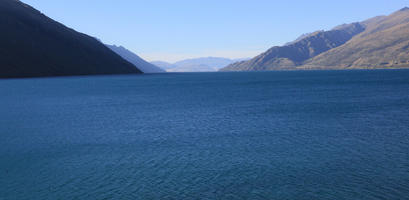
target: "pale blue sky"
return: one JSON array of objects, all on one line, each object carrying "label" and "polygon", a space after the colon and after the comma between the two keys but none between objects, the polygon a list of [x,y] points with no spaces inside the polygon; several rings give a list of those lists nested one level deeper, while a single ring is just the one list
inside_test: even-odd
[{"label": "pale blue sky", "polygon": [[172,62],[187,58],[213,56],[236,58],[255,56],[273,46],[283,44],[296,38],[301,34],[323,29],[327,30],[339,24],[355,22],[379,15],[385,15],[409,5],[408,0],[344,0],[340,1],[324,0],[287,0],[283,1],[265,0],[146,0],[22,0],[54,19],[81,32],[100,38],[104,43],[122,45],[148,60],[160,60]]}]

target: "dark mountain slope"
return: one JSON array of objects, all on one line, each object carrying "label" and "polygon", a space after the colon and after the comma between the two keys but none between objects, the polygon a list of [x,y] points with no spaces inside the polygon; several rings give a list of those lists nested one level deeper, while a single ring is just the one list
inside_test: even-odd
[{"label": "dark mountain slope", "polygon": [[126,60],[133,64],[139,69],[145,73],[161,73],[166,71],[144,60],[134,53],[127,49],[121,46],[111,45],[106,45],[106,46],[119,55]]},{"label": "dark mountain slope", "polygon": [[260,55],[248,61],[240,62],[232,64],[221,70],[224,71],[259,71],[270,70],[293,69],[300,65],[305,61],[326,51],[344,44],[354,36],[364,31],[364,27],[358,23],[352,23],[354,24],[343,25],[329,31],[320,31],[310,34],[296,42],[282,47],[278,46],[272,48]]},{"label": "dark mountain slope", "polygon": [[134,66],[120,57],[94,38],[70,29],[59,23],[54,21],[28,5],[16,0],[0,0],[0,78],[23,77],[61,76],[74,75],[118,74],[138,73],[142,73]]}]

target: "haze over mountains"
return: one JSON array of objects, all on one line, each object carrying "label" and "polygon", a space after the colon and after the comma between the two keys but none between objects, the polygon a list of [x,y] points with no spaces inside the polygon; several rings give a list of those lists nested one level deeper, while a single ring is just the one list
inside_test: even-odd
[{"label": "haze over mountains", "polygon": [[120,57],[94,38],[71,29],[49,18],[28,5],[16,0],[0,0],[0,77],[4,78],[21,77],[64,76],[69,75],[85,75],[108,74],[131,74],[142,73],[135,66]]},{"label": "haze over mountains", "polygon": [[147,73],[159,73],[166,72],[166,71],[144,60],[140,57],[134,53],[122,46],[110,45],[106,45],[106,46],[119,55],[126,60],[138,67],[142,72]]},{"label": "haze over mountains", "polygon": [[248,58],[238,59],[233,59],[217,57],[205,57],[201,58],[188,59],[180,61],[179,61],[175,63],[169,63],[161,61],[155,61],[151,62],[151,63],[164,69],[168,72],[213,72],[217,71],[222,68],[232,63],[244,60],[248,60]]},{"label": "haze over mountains", "polygon": [[405,68],[409,67],[409,8],[404,8],[388,16],[379,16],[362,22],[343,25],[336,27],[329,31],[320,31],[310,34],[304,35],[297,40],[280,47],[273,47],[260,55],[248,61],[234,63],[220,70],[223,71],[255,71],[278,70],[317,69],[363,69],[386,68]]},{"label": "haze over mountains", "polygon": [[164,61],[151,61],[153,62],[149,62],[152,64],[159,67],[164,70],[165,70],[165,71],[174,67],[172,64]]}]

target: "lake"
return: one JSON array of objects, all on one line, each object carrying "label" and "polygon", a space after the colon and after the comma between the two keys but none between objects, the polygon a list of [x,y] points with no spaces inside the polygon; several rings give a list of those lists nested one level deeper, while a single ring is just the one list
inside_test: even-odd
[{"label": "lake", "polygon": [[18,79],[0,80],[0,200],[117,199],[241,199],[299,200],[404,199],[409,198],[409,70],[357,70],[353,71],[312,71],[217,73],[184,73],[129,76],[112,76]]}]

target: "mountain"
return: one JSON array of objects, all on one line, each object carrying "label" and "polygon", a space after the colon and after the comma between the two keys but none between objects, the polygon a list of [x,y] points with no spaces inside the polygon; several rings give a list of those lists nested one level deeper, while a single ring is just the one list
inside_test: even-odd
[{"label": "mountain", "polygon": [[222,68],[232,63],[243,60],[245,59],[234,59],[236,60],[226,58],[214,57],[204,57],[202,58],[187,59],[172,64],[164,62],[157,61],[152,63],[162,67],[164,68],[169,72],[210,72],[217,71]]},{"label": "mountain", "polygon": [[29,77],[59,76],[78,75],[117,74],[133,74],[142,73],[135,66],[120,57],[94,38],[71,29],[49,18],[30,6],[17,0],[0,0],[0,78]]},{"label": "mountain", "polygon": [[409,8],[404,8],[388,16],[379,16],[362,22],[338,26],[329,31],[321,31],[308,35],[293,43],[280,47],[273,47],[266,52],[246,62],[233,63],[220,71],[246,71],[279,70],[310,69],[357,69],[380,68],[405,68],[409,67]]},{"label": "mountain", "polygon": [[166,71],[152,64],[147,62],[134,53],[127,49],[121,46],[111,45],[105,45],[109,48],[116,53],[129,62],[133,64],[144,73],[161,73]]},{"label": "mountain", "polygon": [[366,26],[365,31],[353,38],[345,44],[339,47],[326,52],[308,60],[301,67],[306,69],[315,68],[357,69],[386,68],[405,68],[409,67],[409,8],[404,8],[386,17],[377,17],[360,23]]},{"label": "mountain", "polygon": [[274,70],[295,68],[300,65],[305,61],[319,54],[344,44],[354,36],[362,32],[364,28],[361,24],[357,23],[347,25],[327,31],[319,31],[304,37],[298,41],[285,46],[279,46],[273,47],[264,53],[248,61],[238,62],[230,65],[222,69],[222,71],[259,71]]}]

